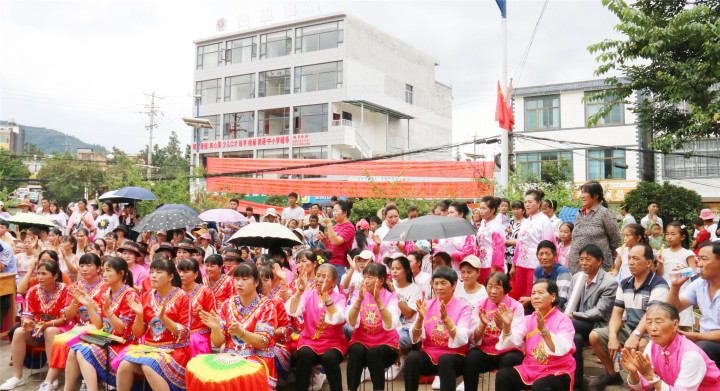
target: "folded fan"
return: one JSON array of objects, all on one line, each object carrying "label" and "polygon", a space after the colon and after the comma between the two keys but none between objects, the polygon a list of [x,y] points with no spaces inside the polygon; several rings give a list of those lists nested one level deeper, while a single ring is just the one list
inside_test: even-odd
[{"label": "folded fan", "polygon": [[220,354],[202,354],[191,359],[187,366],[187,389],[201,389],[205,391],[221,391],[235,389],[247,389],[257,391],[269,389],[266,369],[263,364],[245,358],[239,355],[228,353]]}]

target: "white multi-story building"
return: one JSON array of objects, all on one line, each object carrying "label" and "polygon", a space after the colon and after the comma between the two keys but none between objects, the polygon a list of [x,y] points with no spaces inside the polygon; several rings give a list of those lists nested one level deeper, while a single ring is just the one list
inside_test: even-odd
[{"label": "white multi-story building", "polygon": [[609,87],[601,80],[587,81],[517,88],[513,94],[515,121],[513,149],[517,169],[541,175],[543,163],[556,163],[571,171],[574,182],[580,184],[590,180],[601,181],[609,191],[606,196],[610,202],[622,202],[627,191],[632,190],[643,177],[652,176],[653,165],[652,156],[623,148],[642,149],[649,140],[637,126],[635,116],[623,103],[618,105],[596,126],[589,129],[586,125],[588,119],[608,102],[583,102],[583,96]]},{"label": "white multi-story building", "polygon": [[[199,149],[193,144],[193,165],[203,164],[206,157],[266,158],[313,158],[336,159],[370,157],[375,155],[450,143],[452,89],[434,80],[437,60],[398,39],[342,12],[324,16],[285,22],[197,40],[194,77],[198,116],[210,121],[214,129],[200,132]],[[410,159],[450,160],[451,151],[414,156]]]},{"label": "white multi-story building", "polygon": [[[519,136],[512,141],[517,169],[528,170],[540,176],[543,162],[555,162],[568,161],[574,182],[580,184],[590,180],[598,180],[605,184],[610,202],[622,202],[627,191],[632,190],[641,179],[664,181],[697,191],[705,202],[713,206],[720,204],[720,139],[716,138],[690,143],[680,152],[692,152],[699,156],[687,158],[677,153],[669,154],[647,152],[652,135],[638,126],[635,116],[624,104],[617,105],[597,126],[590,128],[586,126],[588,118],[609,102],[584,102],[583,97],[590,93],[609,88],[602,80],[585,81],[519,88],[514,91],[513,100],[516,121],[514,131]],[[631,102],[638,98],[634,93]]]}]

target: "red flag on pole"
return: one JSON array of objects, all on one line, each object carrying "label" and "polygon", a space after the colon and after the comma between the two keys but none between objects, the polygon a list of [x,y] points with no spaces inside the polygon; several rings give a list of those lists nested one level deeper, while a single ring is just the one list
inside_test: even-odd
[{"label": "red flag on pole", "polygon": [[513,113],[506,101],[503,94],[499,81],[498,80],[497,98],[495,120],[499,122],[499,126],[503,129],[510,131],[512,131],[512,127],[514,124],[514,118]]}]

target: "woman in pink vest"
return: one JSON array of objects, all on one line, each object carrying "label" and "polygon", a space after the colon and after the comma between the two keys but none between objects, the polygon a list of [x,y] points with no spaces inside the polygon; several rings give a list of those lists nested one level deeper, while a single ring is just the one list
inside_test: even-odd
[{"label": "woman in pink vest", "polygon": [[516,347],[500,350],[496,348],[501,332],[501,323],[497,321],[498,307],[503,304],[514,313],[511,329],[518,332],[524,319],[524,309],[522,304],[508,295],[511,289],[509,276],[501,272],[496,272],[487,277],[486,289],[488,297],[480,301],[477,305],[478,310],[472,316],[471,342],[475,345],[467,352],[463,377],[466,391],[477,391],[479,374],[494,370],[519,365],[523,360],[524,356],[520,348]]},{"label": "woman in pink vest", "polygon": [[417,319],[411,330],[411,338],[413,343],[423,340],[423,351],[412,351],[407,357],[403,371],[406,391],[418,391],[420,376],[440,375],[440,391],[454,391],[456,387],[456,378],[463,373],[465,355],[469,346],[468,340],[471,323],[471,310],[467,304],[453,296],[458,278],[454,270],[447,266],[440,266],[434,271],[432,281],[435,298],[426,303],[422,300],[417,300]]},{"label": "woman in pink vest", "polygon": [[502,330],[497,346],[499,350],[524,346],[525,357],[521,365],[500,369],[496,377],[495,389],[504,391],[525,390],[568,391],[572,388],[575,368],[575,361],[572,354],[575,350],[573,339],[575,332],[571,320],[556,308],[560,301],[557,285],[552,280],[540,279],[531,286],[531,302],[536,312],[525,317],[518,328],[514,329],[512,325],[515,314],[506,304],[501,304],[498,309],[495,321]]},{"label": "woman in pink vest", "polygon": [[487,196],[482,198],[477,209],[482,219],[478,224],[477,228],[478,252],[477,254],[481,262],[479,282],[483,285],[491,273],[500,272],[504,272],[505,262],[504,254],[505,252],[505,228],[502,224],[502,217],[497,216],[496,214],[500,204],[500,198],[491,196]]},{"label": "woman in pink vest", "polygon": [[350,301],[351,305],[347,311],[347,322],[354,330],[349,345],[349,355],[347,369],[348,391],[356,391],[361,381],[361,375],[364,368],[368,367],[374,390],[383,390],[385,383],[385,370],[398,360],[399,335],[398,331],[400,312],[397,294],[390,291],[387,282],[387,270],[384,264],[376,263],[370,263],[363,271],[363,281],[359,290],[355,292]]},{"label": "woman in pink vest", "polygon": [[660,302],[652,305],[648,308],[645,317],[647,324],[646,328],[651,340],[642,354],[634,349],[621,349],[621,362],[624,368],[629,371],[628,386],[633,390],[645,390],[649,389],[675,391],[720,390],[720,371],[714,361],[710,360],[706,353],[694,343],[683,335],[678,333],[680,317],[676,307],[664,302]]},{"label": "woman in pink vest", "polygon": [[307,274],[301,274],[297,281],[295,292],[286,303],[286,309],[289,316],[302,317],[304,321],[304,327],[299,337],[298,343],[295,390],[304,391],[308,390],[313,367],[319,364],[323,366],[327,376],[331,391],[342,391],[342,377],[340,365],[347,350],[347,341],[342,331],[345,320],[346,301],[345,296],[334,289],[337,284],[338,274],[337,270],[332,264],[324,263],[317,270],[315,274],[315,286],[318,288],[308,289]]}]

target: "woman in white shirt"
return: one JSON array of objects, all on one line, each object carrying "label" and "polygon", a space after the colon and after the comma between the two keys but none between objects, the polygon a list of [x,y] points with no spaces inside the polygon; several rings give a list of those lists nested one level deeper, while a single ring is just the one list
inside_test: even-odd
[{"label": "woman in white shirt", "polygon": [[400,356],[398,362],[390,367],[386,373],[386,380],[393,380],[396,378],[403,366],[405,358],[409,352],[412,345],[410,334],[410,330],[417,317],[417,309],[416,305],[417,301],[424,298],[422,287],[413,281],[413,274],[409,259],[401,255],[390,262],[390,272],[393,279],[393,284],[389,287],[397,294],[401,316],[400,314],[400,319],[401,327],[399,331],[400,336],[399,340]]},{"label": "woman in white shirt", "polygon": [[110,201],[104,201],[101,207],[102,214],[95,220],[95,234],[94,239],[103,238],[110,232],[113,232],[115,228],[119,225],[119,221],[117,216],[114,212],[113,206]]}]

